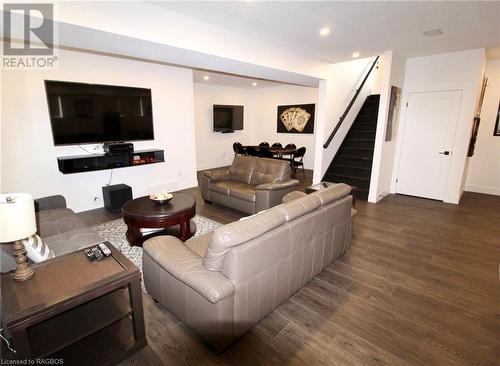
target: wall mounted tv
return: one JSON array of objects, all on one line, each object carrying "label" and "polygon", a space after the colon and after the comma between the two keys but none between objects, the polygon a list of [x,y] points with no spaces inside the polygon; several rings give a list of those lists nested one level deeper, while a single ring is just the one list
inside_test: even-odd
[{"label": "wall mounted tv", "polygon": [[237,130],[243,130],[243,120],[244,108],[243,106],[227,105],[213,105],[213,128],[215,132],[231,132]]},{"label": "wall mounted tv", "polygon": [[115,141],[127,141],[150,140],[154,139],[151,93],[151,89],[70,82],[52,81],[45,80],[45,85],[54,144],[59,145],[94,143],[101,143]]}]

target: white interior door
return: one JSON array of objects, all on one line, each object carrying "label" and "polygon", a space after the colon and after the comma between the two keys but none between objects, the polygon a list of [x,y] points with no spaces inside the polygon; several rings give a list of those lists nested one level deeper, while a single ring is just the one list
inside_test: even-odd
[{"label": "white interior door", "polygon": [[445,192],[456,128],[460,107],[462,91],[448,91],[413,93],[409,94],[403,135],[401,155],[397,184],[397,193],[401,193],[416,196],[434,199],[443,200]]}]

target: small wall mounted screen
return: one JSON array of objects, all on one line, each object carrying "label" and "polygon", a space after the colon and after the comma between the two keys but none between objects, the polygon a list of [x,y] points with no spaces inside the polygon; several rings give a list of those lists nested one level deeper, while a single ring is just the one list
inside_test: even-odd
[{"label": "small wall mounted screen", "polygon": [[243,106],[225,105],[213,105],[213,128],[215,132],[221,132],[239,130],[243,130],[243,122],[244,108]]}]

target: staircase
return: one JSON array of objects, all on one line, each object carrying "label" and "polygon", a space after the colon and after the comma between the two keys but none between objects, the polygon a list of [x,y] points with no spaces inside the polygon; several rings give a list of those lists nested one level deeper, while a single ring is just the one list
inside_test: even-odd
[{"label": "staircase", "polygon": [[339,183],[343,182],[358,188],[357,198],[367,199],[370,185],[371,172],[379,105],[380,95],[372,95],[368,96],[336,155],[332,161],[322,180],[326,181]]}]

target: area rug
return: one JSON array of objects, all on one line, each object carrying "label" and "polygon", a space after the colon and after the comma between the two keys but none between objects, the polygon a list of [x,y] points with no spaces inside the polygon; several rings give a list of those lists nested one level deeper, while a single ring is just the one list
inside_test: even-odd
[{"label": "area rug", "polygon": [[[111,221],[93,227],[94,231],[104,240],[108,241],[115,247],[140,269],[142,275],[142,255],[143,251],[142,247],[134,246],[130,246],[125,235],[127,227],[123,221],[123,219],[119,219]],[[194,236],[195,237],[214,230],[222,225],[222,224],[199,215],[197,215],[192,219],[196,224],[197,230]]]}]

